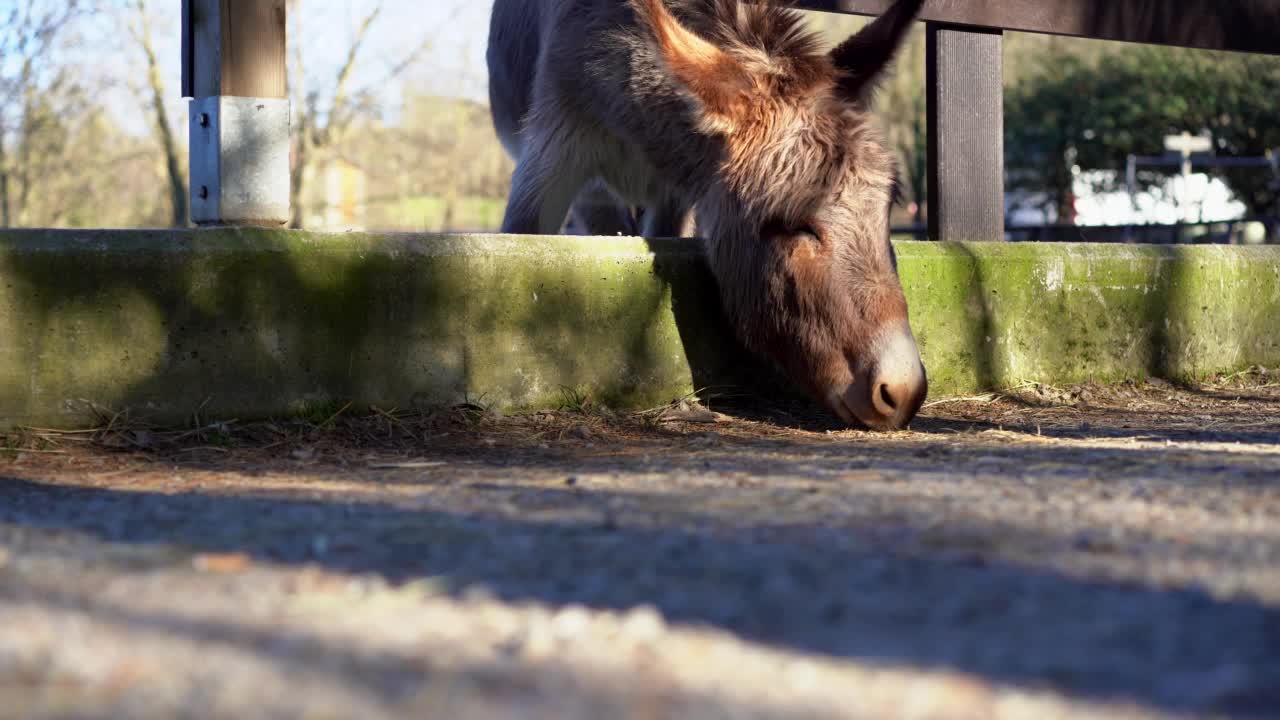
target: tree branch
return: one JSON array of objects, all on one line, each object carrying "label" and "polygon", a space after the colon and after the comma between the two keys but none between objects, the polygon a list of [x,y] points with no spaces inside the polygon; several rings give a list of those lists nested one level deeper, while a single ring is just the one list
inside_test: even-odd
[{"label": "tree branch", "polygon": [[350,47],[346,58],[337,75],[329,116],[324,129],[324,143],[328,144],[335,140],[334,136],[340,133],[350,121],[350,114],[344,114],[347,98],[346,88],[361,48],[373,23],[382,12],[382,5],[380,2],[360,24]]}]

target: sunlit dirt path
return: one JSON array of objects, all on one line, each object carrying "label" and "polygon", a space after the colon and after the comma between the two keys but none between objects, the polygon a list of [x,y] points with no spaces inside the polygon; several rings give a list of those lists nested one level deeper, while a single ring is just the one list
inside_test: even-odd
[{"label": "sunlit dirt path", "polygon": [[1061,391],[1050,388],[933,404],[908,432],[886,435],[839,431],[806,414],[689,408],[622,416],[577,400],[571,409],[510,418],[466,407],[426,416],[334,416],[287,423],[215,424],[171,433],[127,424],[76,435],[32,430],[1,437],[0,457],[0,717],[866,718],[1280,716],[1280,388],[1261,375],[1201,388],[1148,385]]}]

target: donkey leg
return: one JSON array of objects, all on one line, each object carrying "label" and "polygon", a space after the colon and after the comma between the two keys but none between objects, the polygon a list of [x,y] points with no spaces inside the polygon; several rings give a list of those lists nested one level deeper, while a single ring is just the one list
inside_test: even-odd
[{"label": "donkey leg", "polygon": [[643,236],[649,238],[680,238],[693,236],[693,214],[690,205],[681,199],[669,196],[658,203],[645,207],[643,215]]},{"label": "donkey leg", "polygon": [[575,200],[570,215],[570,222],[566,232],[573,234],[607,236],[636,234],[637,226],[630,207],[624,204],[608,187],[603,181],[597,179],[588,183]]},{"label": "donkey leg", "polygon": [[575,197],[588,177],[566,157],[568,146],[566,142],[554,137],[532,138],[527,142],[512,179],[512,188],[501,229],[505,234],[557,234],[561,229]]}]

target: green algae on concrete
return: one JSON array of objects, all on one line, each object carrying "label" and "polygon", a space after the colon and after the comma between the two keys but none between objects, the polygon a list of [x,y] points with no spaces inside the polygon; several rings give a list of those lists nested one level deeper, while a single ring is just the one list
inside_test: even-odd
[{"label": "green algae on concrete", "polygon": [[[186,421],[194,415],[243,418],[290,414],[336,403],[409,409],[469,402],[507,408],[554,407],[567,388],[618,406],[654,405],[693,391],[693,377],[674,321],[671,284],[656,277],[651,245],[636,239],[430,237],[222,229],[142,232],[10,231],[0,237],[0,423],[9,424],[83,424],[91,404],[165,422]],[[672,246],[664,254],[664,272],[678,282],[704,273],[697,253]]]},{"label": "green algae on concrete", "polygon": [[[169,424],[200,417],[243,418],[292,414],[337,404],[418,410],[465,401],[509,409],[555,407],[570,390],[618,407],[652,406],[703,388],[759,390],[770,382],[735,344],[719,313],[717,295],[694,242],[614,238],[330,234],[254,229],[186,231],[0,231],[0,425],[84,425],[94,405]],[[1280,248],[897,243],[900,268],[935,397],[1033,380],[1054,383],[1160,376],[1182,379],[1280,361]]]},{"label": "green algae on concrete", "polygon": [[1007,387],[1029,381],[1063,384],[1158,377],[1185,382],[1254,365],[1280,363],[1280,247],[1105,245],[1101,244],[903,243],[897,245],[901,272],[910,305],[912,324],[920,343],[935,395]]}]

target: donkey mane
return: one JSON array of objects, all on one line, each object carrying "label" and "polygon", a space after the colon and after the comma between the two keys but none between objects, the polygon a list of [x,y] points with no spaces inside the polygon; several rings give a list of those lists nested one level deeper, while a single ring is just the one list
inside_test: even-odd
[{"label": "donkey mane", "polygon": [[787,4],[725,0],[629,0],[642,23],[648,24],[673,73],[700,99],[699,128],[723,138],[725,155],[721,168],[724,184],[733,190],[741,211],[757,221],[798,221],[847,183],[858,183],[878,190],[871,198],[890,197],[896,169],[894,157],[886,151],[878,128],[854,99],[838,91],[846,73],[837,68],[818,35],[807,28],[803,15]]},{"label": "donkey mane", "polygon": [[805,60],[817,60],[823,55],[821,37],[806,26],[803,14],[786,4],[767,2],[746,3],[739,0],[703,0],[710,16],[716,20],[717,37],[725,43],[763,51],[770,55]]},{"label": "donkey mane", "polygon": [[830,76],[832,69],[829,57],[823,50],[823,42],[819,34],[809,29],[801,13],[778,0],[748,3],[737,0],[700,0],[701,12],[706,19],[706,31],[713,42],[778,81],[803,87]]}]

